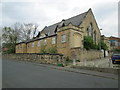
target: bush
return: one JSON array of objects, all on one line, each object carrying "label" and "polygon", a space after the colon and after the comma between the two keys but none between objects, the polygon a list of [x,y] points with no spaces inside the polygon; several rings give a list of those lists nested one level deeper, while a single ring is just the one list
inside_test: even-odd
[{"label": "bush", "polygon": [[101,46],[100,44],[101,48],[101,49],[106,50],[108,50],[108,46],[102,41],[101,42]]},{"label": "bush", "polygon": [[57,66],[65,67],[63,65],[63,64],[57,64]]},{"label": "bush", "polygon": [[51,46],[50,48],[46,48],[45,44],[44,46],[43,44],[41,47],[41,53],[57,53],[57,50],[55,46]]},{"label": "bush", "polygon": [[88,36],[85,36],[84,39],[84,48],[87,50],[94,49],[98,49],[98,45],[93,41],[92,37]]},{"label": "bush", "polygon": [[120,53],[120,50],[118,49],[113,49],[112,51],[115,53]]},{"label": "bush", "polygon": [[80,60],[76,60],[76,62],[80,62]]},{"label": "bush", "polygon": [[44,45],[41,46],[41,51],[39,52],[43,53],[47,53],[46,46]]},{"label": "bush", "polygon": [[66,61],[69,61],[70,60],[68,56],[66,57]]},{"label": "bush", "polygon": [[47,49],[48,54],[49,53],[57,53],[57,50],[55,46],[53,46]]},{"label": "bush", "polygon": [[15,53],[15,48],[8,48],[8,50],[4,51],[3,50],[3,54],[8,54]]}]

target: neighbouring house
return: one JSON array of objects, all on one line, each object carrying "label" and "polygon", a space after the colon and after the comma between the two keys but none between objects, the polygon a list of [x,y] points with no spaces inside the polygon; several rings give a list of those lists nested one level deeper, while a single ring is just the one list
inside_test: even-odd
[{"label": "neighbouring house", "polygon": [[[83,53],[82,51],[84,47],[83,44],[84,36],[91,36],[96,43],[97,45],[100,41],[101,35],[101,33],[98,26],[95,18],[91,9],[88,10],[88,11],[78,15],[70,18],[68,19],[63,19],[63,20],[59,22],[49,26],[45,26],[43,30],[40,32],[39,33],[36,38],[33,39],[25,42],[21,42],[16,44],[16,53],[42,53],[44,49],[49,50],[52,48],[56,48],[57,52],[66,56],[70,57],[74,56],[73,57],[80,52]],[[97,53],[95,52],[93,53],[95,54],[89,53],[93,55],[92,57],[97,56]],[[84,54],[82,54],[81,58],[82,56],[83,58]],[[87,57],[91,57],[91,55]],[[77,52],[78,50],[78,53]]]},{"label": "neighbouring house", "polygon": [[120,50],[120,38],[112,36],[110,38],[109,36],[110,46],[110,50],[116,50],[114,49]]},{"label": "neighbouring house", "polygon": [[102,41],[107,45],[108,49],[109,52],[110,49],[110,44],[109,37],[104,36],[106,35],[101,35],[101,41]]}]

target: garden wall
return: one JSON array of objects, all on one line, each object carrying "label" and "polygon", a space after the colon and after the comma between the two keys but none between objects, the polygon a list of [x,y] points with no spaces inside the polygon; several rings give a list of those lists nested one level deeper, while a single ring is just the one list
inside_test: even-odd
[{"label": "garden wall", "polygon": [[84,49],[78,48],[72,48],[71,51],[71,57],[69,58],[73,59],[77,59],[81,61],[84,61],[87,60],[85,61],[97,59],[104,57],[104,53],[102,51],[98,50],[90,50],[88,51]]},{"label": "garden wall", "polygon": [[20,54],[16,53],[18,54],[6,54],[2,55],[3,58],[8,59],[16,60],[25,61],[36,62],[40,63],[53,64],[57,64],[62,63],[63,65],[65,61],[65,57],[63,55],[59,54],[32,54],[34,53],[30,54],[26,53],[28,54]]}]

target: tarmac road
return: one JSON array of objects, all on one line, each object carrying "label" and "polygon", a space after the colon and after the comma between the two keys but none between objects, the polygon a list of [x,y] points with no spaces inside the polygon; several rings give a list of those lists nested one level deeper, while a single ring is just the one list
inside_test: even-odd
[{"label": "tarmac road", "polygon": [[89,75],[77,73],[60,70],[54,69],[48,67],[44,67],[41,65],[36,65],[32,63],[21,62],[10,60],[3,60],[3,78],[2,87],[5,88],[118,88],[118,80],[112,79],[101,77]]}]

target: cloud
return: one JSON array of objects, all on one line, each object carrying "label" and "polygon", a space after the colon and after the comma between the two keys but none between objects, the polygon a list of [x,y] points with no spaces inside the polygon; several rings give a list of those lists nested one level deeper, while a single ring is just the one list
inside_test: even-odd
[{"label": "cloud", "polygon": [[[118,34],[118,21],[117,23],[118,17],[117,18],[118,14],[119,13],[115,12],[111,14],[110,13],[108,17],[104,18],[104,20],[101,19],[101,21],[100,26],[103,27],[103,34],[104,34],[108,35],[106,36],[113,35],[117,36]],[[113,19],[113,17],[114,17],[114,18]]]},{"label": "cloud", "polygon": [[2,4],[3,25],[9,25],[9,26],[15,23],[15,22],[28,23],[30,22],[37,23],[40,25],[40,30],[41,30],[45,27],[43,26],[48,26],[52,24],[56,23],[62,20],[62,19],[66,19],[79,14],[86,11],[90,8],[92,8],[93,12],[98,23],[98,26],[103,29],[102,32],[102,34],[104,34],[107,36],[115,35],[116,36],[118,32],[117,31],[118,24],[117,21],[118,20],[117,16],[117,4],[118,0],[91,0],[93,1],[87,0],[50,0],[20,0],[18,3],[18,0],[14,0],[8,1],[10,0],[4,0]]},{"label": "cloud", "polygon": [[[0,28],[2,25],[2,13],[0,13]],[[0,12],[2,12],[2,4],[0,2]]]},{"label": "cloud", "polygon": [[100,28],[104,29],[100,32],[103,32],[101,33],[107,36],[113,36],[111,35],[116,36],[118,36],[118,11],[117,2],[110,2],[108,3],[104,3],[100,5],[102,6],[97,6],[94,10],[94,11],[96,15],[95,17],[97,18],[97,23],[98,21],[99,28]]}]

